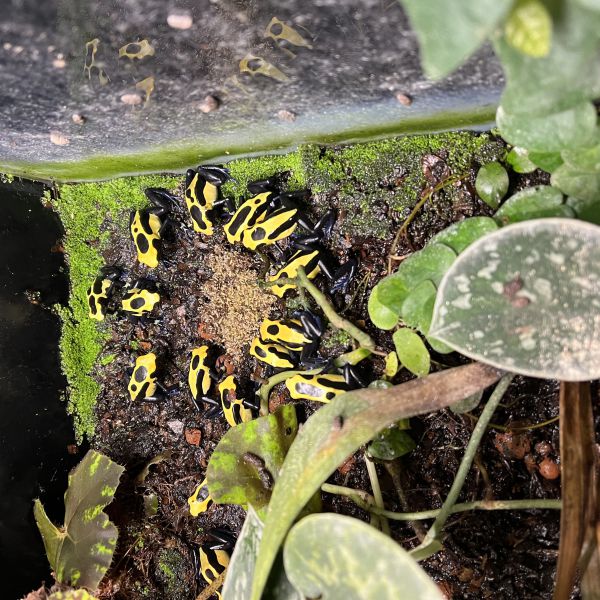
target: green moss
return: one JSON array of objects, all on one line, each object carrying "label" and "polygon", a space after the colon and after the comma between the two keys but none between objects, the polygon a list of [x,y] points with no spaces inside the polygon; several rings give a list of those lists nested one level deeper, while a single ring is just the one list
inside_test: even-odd
[{"label": "green moss", "polygon": [[[277,155],[231,161],[228,166],[235,181],[224,186],[224,194],[235,197],[244,196],[249,182],[288,171],[287,188],[291,190],[309,188],[314,192],[317,205],[321,194],[328,192],[337,202],[344,233],[353,236],[374,236],[383,239],[390,235],[391,211],[407,211],[416,203],[427,183],[423,173],[423,155],[432,154],[443,157],[453,175],[467,172],[471,167],[504,158],[504,147],[488,135],[464,132],[396,138],[347,146],[327,147],[308,145],[284,155]],[[111,230],[120,229],[127,240],[128,213],[133,208],[147,205],[143,189],[150,186],[159,186],[173,189],[181,183],[181,177],[140,176],[119,179],[101,183],[90,183],[60,186],[60,198],[55,204],[66,230],[65,248],[69,261],[71,284],[70,306],[59,311],[63,321],[61,348],[63,365],[70,387],[69,410],[74,416],[77,438],[94,435],[94,404],[100,388],[91,375],[107,334],[106,326],[89,319],[87,313],[86,290],[102,265],[102,251],[106,246]],[[446,192],[448,200],[452,200],[455,189],[449,188]],[[106,365],[112,358],[108,356],[101,360]],[[332,343],[343,344],[343,339]]]},{"label": "green moss", "polygon": [[158,553],[155,572],[155,580],[160,584],[165,600],[177,600],[187,596],[186,592],[187,578],[189,566],[187,561],[178,550],[169,548],[163,548]]},{"label": "green moss", "polygon": [[70,272],[71,292],[69,306],[58,310],[63,323],[61,338],[61,351],[62,365],[69,384],[68,410],[73,415],[77,440],[93,435],[95,423],[94,406],[100,387],[91,374],[107,334],[104,326],[88,318],[86,290],[103,264],[102,253],[109,235],[103,229],[108,224],[122,231],[127,237],[128,213],[131,208],[145,206],[147,202],[142,189],[151,186],[174,188],[179,182],[179,178],[152,176],[148,177],[125,178],[103,183],[61,186],[60,198],[54,203],[65,228],[65,248]]},{"label": "green moss", "polygon": [[352,338],[348,333],[342,330],[337,330],[329,329],[323,337],[321,344],[322,344],[323,348],[328,349],[339,347],[345,347],[351,344]]}]

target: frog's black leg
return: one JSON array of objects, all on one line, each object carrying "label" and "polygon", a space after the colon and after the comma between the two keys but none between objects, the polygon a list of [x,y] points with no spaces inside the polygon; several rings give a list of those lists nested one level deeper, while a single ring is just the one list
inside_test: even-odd
[{"label": "frog's black leg", "polygon": [[253,399],[245,399],[241,402],[245,407],[254,410],[258,410],[260,406],[260,402],[259,402],[258,398],[254,397]]},{"label": "frog's black leg", "polygon": [[[219,402],[219,404],[212,406],[205,411],[204,412],[203,416],[210,419],[214,419],[222,415],[223,411],[222,407]],[[206,401],[205,397],[203,400]]]},{"label": "frog's black leg", "polygon": [[164,188],[146,188],[144,192],[149,201],[153,204],[157,215],[161,216],[166,213],[171,211],[173,207],[178,201],[177,197],[173,195]]},{"label": "frog's black leg", "polygon": [[364,388],[368,386],[368,382],[363,379],[357,369],[353,368],[353,366],[348,363],[342,367],[342,372],[344,379],[347,384],[353,388],[359,387],[360,388]]},{"label": "frog's black leg", "polygon": [[218,550],[227,548],[231,548],[235,545],[236,539],[233,533],[227,529],[221,528],[213,528],[206,532],[215,541],[207,545],[212,550]]},{"label": "frog's black leg", "polygon": [[273,192],[277,191],[279,186],[278,180],[276,177],[272,177],[262,180],[260,180],[248,183],[247,188],[250,193],[255,194],[263,193],[269,191]]},{"label": "frog's black leg", "polygon": [[350,258],[347,262],[340,266],[333,274],[331,279],[332,283],[330,287],[330,293],[334,294],[335,292],[345,293],[356,272],[358,265],[356,258]]},{"label": "frog's black leg", "polygon": [[235,181],[235,180],[230,174],[229,169],[216,165],[208,165],[204,166],[198,166],[196,170],[204,179],[215,186],[219,186],[230,180]]},{"label": "frog's black leg", "polygon": [[323,335],[325,328],[323,321],[318,315],[309,311],[301,311],[299,317],[306,335],[311,339],[318,339]]}]

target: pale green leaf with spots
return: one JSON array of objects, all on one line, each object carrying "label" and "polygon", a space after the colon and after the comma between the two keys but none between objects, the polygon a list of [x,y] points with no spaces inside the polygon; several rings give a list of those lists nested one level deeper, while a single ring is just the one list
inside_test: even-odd
[{"label": "pale green leaf with spots", "polygon": [[287,452],[296,435],[298,428],[295,408],[292,403],[280,407],[273,413],[233,427],[223,436],[211,456],[206,474],[210,494],[216,504],[237,504],[245,507],[250,503],[260,512],[268,503],[271,496],[271,487],[276,479]]},{"label": "pale green leaf with spots", "polygon": [[291,529],[284,548],[284,563],[286,572],[293,585],[308,598],[359,600],[442,600],[443,596],[438,587],[419,565],[401,546],[373,527],[357,519],[337,514],[320,514],[306,517]]},{"label": "pale green leaf with spots", "polygon": [[461,254],[439,286],[430,333],[464,355],[499,368],[529,376],[570,381],[581,381],[600,377],[600,263],[600,227],[579,220],[550,218],[523,222],[505,227],[481,239]]},{"label": "pale green leaf with spots", "polygon": [[96,589],[111,563],[118,535],[117,529],[103,510],[112,501],[124,468],[100,453],[90,450],[69,476],[69,484],[65,497],[65,518],[63,527],[57,527],[49,520],[40,501],[36,499],[34,503],[34,516],[43,539],[47,555],[52,569],[58,582],[92,589]]}]

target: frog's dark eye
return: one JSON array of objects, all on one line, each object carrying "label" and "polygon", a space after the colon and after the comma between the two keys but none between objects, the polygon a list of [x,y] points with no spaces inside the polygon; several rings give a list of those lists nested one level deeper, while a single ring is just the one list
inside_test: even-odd
[{"label": "frog's dark eye", "polygon": [[259,227],[253,231],[251,235],[251,236],[254,241],[258,241],[263,240],[266,236],[266,231],[261,227]]},{"label": "frog's dark eye", "polygon": [[137,369],[136,370],[134,374],[134,379],[139,382],[143,382],[147,377],[148,375],[148,371],[146,367],[141,366]]},{"label": "frog's dark eye", "polygon": [[136,298],[131,301],[131,307],[134,309],[138,309],[144,306],[145,302],[143,298]]},{"label": "frog's dark eye", "polygon": [[247,66],[250,71],[256,71],[262,67],[264,62],[260,59],[255,58],[248,61]]},{"label": "frog's dark eye", "polygon": [[279,23],[275,23],[271,26],[270,31],[273,35],[278,36],[283,32],[283,26]]},{"label": "frog's dark eye", "polygon": [[276,325],[272,324],[267,327],[267,332],[271,335],[275,336],[279,334],[279,327]]}]

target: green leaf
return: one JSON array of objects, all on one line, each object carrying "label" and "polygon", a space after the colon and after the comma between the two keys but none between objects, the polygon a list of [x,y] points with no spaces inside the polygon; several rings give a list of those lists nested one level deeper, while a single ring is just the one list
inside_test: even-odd
[{"label": "green leaf", "polygon": [[600,225],[600,195],[595,200],[587,200],[571,197],[567,198],[567,205],[572,208],[579,219],[598,225]]},{"label": "green leaf", "polygon": [[562,165],[563,161],[560,152],[529,152],[528,155],[532,162],[539,168],[549,173],[552,173]]},{"label": "green leaf", "polygon": [[398,357],[396,353],[393,351],[386,355],[385,359],[385,363],[384,376],[388,378],[393,378],[398,371],[399,367]]},{"label": "green leaf", "polygon": [[481,167],[477,175],[475,185],[477,193],[484,202],[494,209],[498,207],[501,200],[506,194],[508,190],[509,182],[508,174],[504,168],[500,163],[493,161]]},{"label": "green leaf", "polygon": [[36,499],[34,503],[34,516],[42,537],[48,558],[57,581],[62,583],[96,589],[111,563],[118,535],[117,529],[102,510],[112,501],[124,468],[100,453],[90,450],[69,476],[69,484],[65,496],[65,514],[64,525],[58,529],[49,519],[40,501]]},{"label": "green leaf", "polygon": [[480,404],[482,398],[483,392],[478,392],[450,406],[451,411],[456,414],[462,414],[470,411],[474,409]]},{"label": "green leaf", "polygon": [[486,39],[494,30],[511,8],[511,0],[479,0],[475,3],[471,0],[446,0],[442,2],[429,2],[421,0],[400,0],[418,37],[423,68],[428,77],[435,79],[443,77],[461,65]]},{"label": "green leaf", "polygon": [[378,292],[379,288],[377,284],[372,291],[368,301],[368,310],[369,316],[374,325],[380,329],[389,330],[395,326],[398,320],[398,314],[394,312],[379,302],[378,297]]},{"label": "green leaf", "polygon": [[600,35],[600,15],[581,8],[573,2],[561,2],[559,7],[546,4],[549,9],[556,11],[552,14],[555,25],[551,49],[547,56],[540,59],[525,55],[511,46],[503,36],[495,41],[496,52],[502,63],[506,78],[506,85],[497,114],[497,122],[503,137],[512,144],[526,148],[531,152],[556,152],[571,147],[576,148],[590,145],[595,134],[596,122],[596,112],[590,101],[600,95],[600,62],[598,58]]},{"label": "green leaf", "polygon": [[314,413],[306,422],[291,446],[274,487],[266,517],[256,565],[251,600],[256,600],[260,598],[279,547],[293,521],[313,495],[341,463],[380,431],[401,419],[438,410],[491,385],[500,378],[500,372],[476,363],[433,374],[423,379],[417,379],[386,389],[361,389],[340,395]]},{"label": "green leaf", "polygon": [[539,112],[535,114],[518,112],[508,112],[502,104],[498,109],[496,116],[496,121],[503,138],[512,144],[523,146],[533,151],[544,152],[553,152],[586,145],[592,141],[597,120],[596,109],[591,102],[584,101],[572,107],[562,110],[558,108],[553,112],[547,113]]},{"label": "green leaf", "polygon": [[563,203],[563,196],[560,190],[550,186],[536,186],[527,188],[511,196],[494,215],[495,220],[502,225],[533,219],[553,217],[574,217],[574,210]]},{"label": "green leaf", "polygon": [[341,367],[347,364],[353,365],[357,365],[363,360],[369,357],[372,353],[371,349],[364,347],[360,347],[353,350],[345,353],[339,356],[335,361],[335,366]]},{"label": "green leaf", "polygon": [[600,0],[576,0],[574,1],[583,7],[594,11],[600,11]]},{"label": "green leaf", "polygon": [[530,159],[528,151],[524,148],[519,147],[515,147],[506,155],[506,161],[512,168],[515,172],[524,174],[532,172],[536,169],[536,164]]},{"label": "green leaf", "polygon": [[322,514],[307,516],[294,526],[290,532],[284,548],[284,561],[286,573],[294,585],[307,598],[363,600],[376,598],[380,600],[442,600],[443,596],[435,583],[403,548],[381,532],[357,519],[337,514]]},{"label": "green leaf", "polygon": [[432,316],[436,293],[436,288],[431,281],[423,281],[414,288],[412,292],[408,294],[402,306],[401,317],[402,321],[408,326],[417,329],[425,334],[428,332]]},{"label": "green leaf", "polygon": [[[223,600],[237,600],[250,597],[252,582],[252,576],[263,528],[263,523],[254,509],[250,504],[241,532],[237,539],[234,551],[231,557],[227,572],[227,576],[221,593]],[[302,596],[294,589],[285,575],[282,567],[275,583],[270,582],[271,586],[277,588],[270,594],[265,594],[265,600],[269,598],[276,600],[302,600]]]},{"label": "green leaf", "polygon": [[471,217],[452,224],[432,237],[427,244],[442,244],[448,246],[458,255],[473,242],[489,232],[497,230],[498,226],[492,218],[488,217]]},{"label": "green leaf", "polygon": [[459,257],[440,285],[431,328],[431,333],[464,355],[515,373],[548,379],[578,381],[600,378],[600,339],[597,334],[600,321],[600,227],[573,219],[541,219],[508,226],[479,240]]},{"label": "green leaf", "polygon": [[392,427],[385,430],[377,435],[369,445],[368,450],[369,454],[374,458],[388,461],[396,459],[409,453],[416,447],[416,443],[408,432],[396,427]]},{"label": "green leaf", "polygon": [[403,303],[410,292],[418,285],[424,281],[430,280],[435,285],[439,284],[444,274],[456,258],[456,253],[446,245],[434,243],[426,246],[403,261],[397,271],[377,284],[377,300],[396,314],[401,314]]},{"label": "green leaf", "polygon": [[561,189],[565,194],[589,201],[594,201],[600,196],[600,144],[595,146],[575,151],[562,151],[562,157],[565,163],[552,173],[552,184]]},{"label": "green leaf", "polygon": [[516,0],[505,24],[505,35],[507,43],[524,54],[537,58],[546,56],[550,50],[552,34],[552,19],[543,3],[539,0]]},{"label": "green leaf", "polygon": [[419,377],[423,377],[429,373],[430,367],[430,355],[425,345],[420,336],[410,329],[404,328],[396,331],[393,335],[393,339],[398,356],[402,365],[411,372]]},{"label": "green leaf", "polygon": [[216,504],[237,504],[245,508],[250,503],[259,510],[267,505],[271,496],[271,485],[276,479],[287,452],[298,430],[298,426],[294,404],[287,404],[278,408],[274,413],[238,425],[228,430],[218,443],[210,458],[206,474],[210,494]]},{"label": "green leaf", "polygon": [[441,341],[434,338],[430,336],[426,336],[427,341],[434,351],[443,354],[448,354],[454,351],[451,347]]}]

